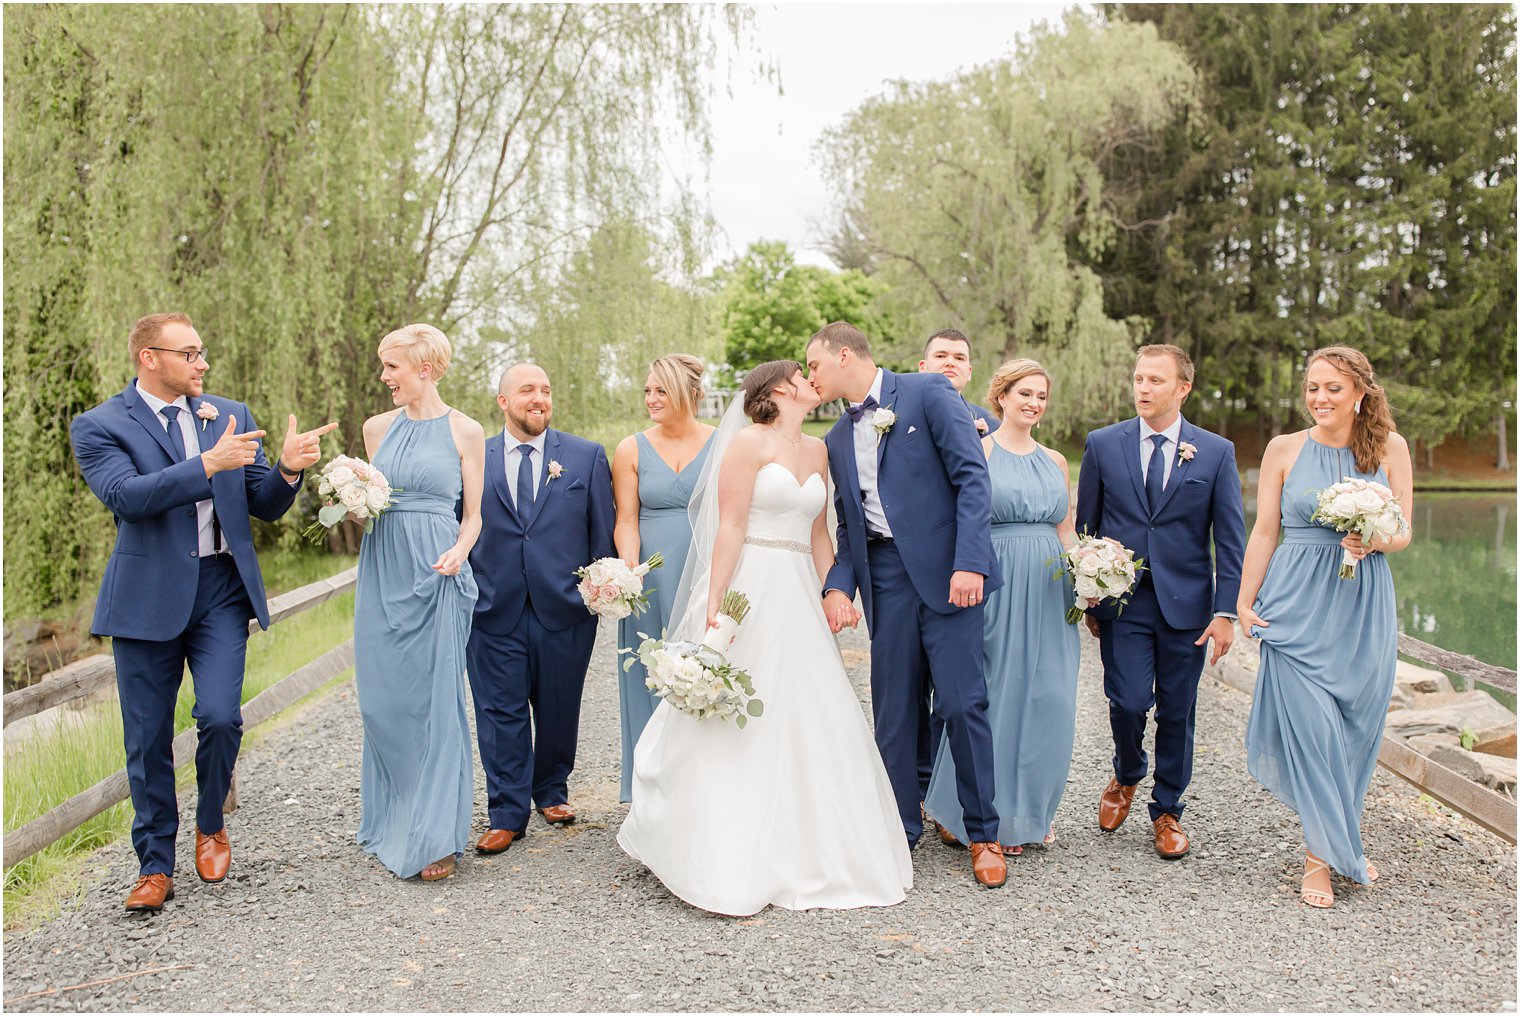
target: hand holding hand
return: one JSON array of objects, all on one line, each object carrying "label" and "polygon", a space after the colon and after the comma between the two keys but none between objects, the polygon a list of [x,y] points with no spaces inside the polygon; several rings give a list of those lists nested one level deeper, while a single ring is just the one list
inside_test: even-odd
[{"label": "hand holding hand", "polygon": [[1233,641],[1233,624],[1229,618],[1217,616],[1212,620],[1199,639],[1195,641],[1194,646],[1203,646],[1208,639],[1212,638],[1214,642],[1214,652],[1210,661],[1210,665],[1216,664],[1228,651]]},{"label": "hand holding hand", "polygon": [[831,589],[824,596],[823,607],[831,632],[836,634],[845,627],[853,627],[858,623],[859,615],[850,599],[841,590]]},{"label": "hand holding hand", "polygon": [[1093,638],[1100,638],[1100,625],[1098,619],[1090,615],[1084,615],[1084,619],[1087,629]]},{"label": "hand holding hand", "polygon": [[297,417],[291,413],[288,417],[288,428],[277,464],[281,468],[292,473],[298,473],[315,464],[320,457],[320,437],[336,428],[338,423],[332,422],[310,431],[297,433]]},{"label": "hand holding hand", "polygon": [[451,547],[443,553],[431,567],[436,571],[445,576],[453,576],[458,575],[463,565],[469,556],[457,547]]},{"label": "hand holding hand", "polygon": [[983,599],[983,587],[985,579],[983,575],[973,572],[956,570],[952,573],[949,594],[949,602],[955,606],[963,608],[980,604]]},{"label": "hand holding hand", "polygon": [[243,467],[254,462],[258,453],[259,441],[265,434],[264,430],[237,433],[237,416],[229,415],[227,428],[213,447],[201,453],[200,457],[203,467],[208,478],[219,472]]}]

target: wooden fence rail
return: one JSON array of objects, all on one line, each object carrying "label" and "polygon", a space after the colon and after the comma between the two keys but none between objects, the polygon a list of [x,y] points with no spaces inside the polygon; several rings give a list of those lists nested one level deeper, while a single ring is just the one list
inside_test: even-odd
[{"label": "wooden fence rail", "polygon": [[1516,692],[1516,670],[1500,667],[1480,661],[1471,657],[1446,650],[1401,633],[1398,639],[1398,653],[1457,674],[1469,681],[1478,681],[1512,693]]},{"label": "wooden fence rail", "polygon": [[[81,659],[49,673],[36,683],[5,695],[3,699],[3,726],[61,704],[84,697],[114,686],[115,679],[114,664],[110,656],[102,654]],[[268,605],[271,624],[317,605],[354,587],[357,569],[352,568],[270,599]],[[250,633],[259,630],[257,620],[250,622]]]},{"label": "wooden fence rail", "polygon": [[[4,834],[3,864],[6,869],[26,859],[113,805],[130,797],[126,770],[122,769],[21,827]],[[114,686],[114,667],[109,656],[94,656],[59,669],[32,686],[4,696],[5,722]],[[263,723],[353,665],[354,647],[350,639],[276,682],[242,707],[244,730]],[[317,605],[355,586],[356,569],[350,569],[269,600],[271,623]],[[173,741],[174,768],[180,768],[194,758],[198,734],[193,727],[179,734]]]}]

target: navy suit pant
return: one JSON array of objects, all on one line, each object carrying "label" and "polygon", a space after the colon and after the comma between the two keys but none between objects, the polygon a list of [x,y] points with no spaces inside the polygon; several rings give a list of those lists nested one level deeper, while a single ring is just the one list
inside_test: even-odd
[{"label": "navy suit pant", "polygon": [[1161,614],[1152,580],[1145,574],[1118,618],[1100,622],[1100,649],[1104,670],[1104,691],[1109,703],[1110,723],[1115,746],[1113,765],[1115,777],[1124,785],[1138,784],[1148,773],[1148,760],[1143,744],[1148,711],[1155,707],[1155,778],[1149,809],[1152,822],[1162,814],[1182,815],[1182,796],[1191,779],[1197,692],[1207,647],[1193,645],[1205,629],[1178,630],[1169,626]]},{"label": "navy suit pant", "polygon": [[[255,613],[231,555],[223,554],[201,559],[193,609],[186,629],[176,640],[152,641],[117,637],[112,639],[131,797],[135,812],[131,835],[143,874],[173,874],[178,817],[172,747],[177,696],[188,663],[194,689],[193,715],[198,733],[196,764],[198,794],[197,826],[208,835],[223,829],[223,811],[242,737],[241,701],[249,620]],[[139,595],[152,596],[153,590],[140,590]]]},{"label": "navy suit pant", "polygon": [[532,804],[540,808],[568,803],[567,781],[574,767],[583,687],[597,630],[597,620],[593,615],[561,631],[549,631],[541,622],[529,602],[512,632],[501,636],[473,628],[466,648],[482,767],[486,777],[490,828],[525,832]]},{"label": "navy suit pant", "polygon": [[997,841],[998,821],[993,799],[992,738],[986,713],[988,701],[983,668],[983,607],[979,605],[940,615],[919,598],[893,541],[875,541],[868,546],[874,613],[871,641],[871,689],[876,741],[895,795],[909,845],[915,844],[923,831],[921,773],[929,728],[928,689],[932,687],[934,716],[943,722],[956,768],[958,796],[963,808],[968,835],[974,842]]}]

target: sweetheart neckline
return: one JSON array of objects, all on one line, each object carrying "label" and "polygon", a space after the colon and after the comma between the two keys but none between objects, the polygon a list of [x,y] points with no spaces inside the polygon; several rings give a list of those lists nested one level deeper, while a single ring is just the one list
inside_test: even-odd
[{"label": "sweetheart neckline", "polygon": [[814,479],[818,479],[822,480],[822,474],[815,472],[809,474],[807,480],[798,480],[795,473],[783,464],[777,461],[772,461],[764,464],[761,469],[771,466],[775,466],[783,470],[789,478],[793,479],[795,485],[800,489],[806,486],[808,482]]}]

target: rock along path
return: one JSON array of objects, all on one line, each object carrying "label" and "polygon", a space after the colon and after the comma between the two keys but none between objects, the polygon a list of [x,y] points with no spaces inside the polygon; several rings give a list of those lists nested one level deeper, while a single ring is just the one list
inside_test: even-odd
[{"label": "rock along path", "polygon": [[[235,858],[228,881],[202,885],[193,874],[193,794],[183,795],[176,898],[159,916],[128,915],[120,905],[137,867],[126,839],[98,852],[98,877],[53,922],[5,939],[4,994],[7,1010],[270,1010],[1489,1010],[1513,1008],[1516,978],[1516,857],[1513,849],[1379,770],[1367,802],[1366,835],[1383,880],[1367,889],[1337,880],[1334,910],[1312,911],[1297,901],[1300,857],[1296,818],[1246,774],[1242,741],[1250,698],[1205,678],[1198,711],[1197,766],[1186,821],[1195,851],[1177,863],[1156,858],[1142,808],[1114,835],[1096,829],[1096,797],[1107,778],[1110,747],[1095,644],[1084,637],[1076,751],[1055,845],[1012,859],[1007,887],[989,892],[972,883],[967,856],[926,836],[914,855],[915,885],[906,902],[890,909],[793,913],[771,908],[748,920],[712,916],[688,907],[618,849],[613,838],[626,809],[617,803],[618,729],[613,626],[603,624],[587,687],[572,799],[581,821],[553,830],[534,816],[527,840],[492,859],[468,853],[455,877],[437,884],[398,880],[355,846],[361,733],[353,685],[341,686],[250,747],[239,766],[241,809],[229,823]],[[853,682],[865,700],[868,668],[863,635],[848,632],[841,642]],[[169,967],[90,988],[25,998],[28,993]],[[477,769],[476,835],[484,824],[483,780]]]}]

